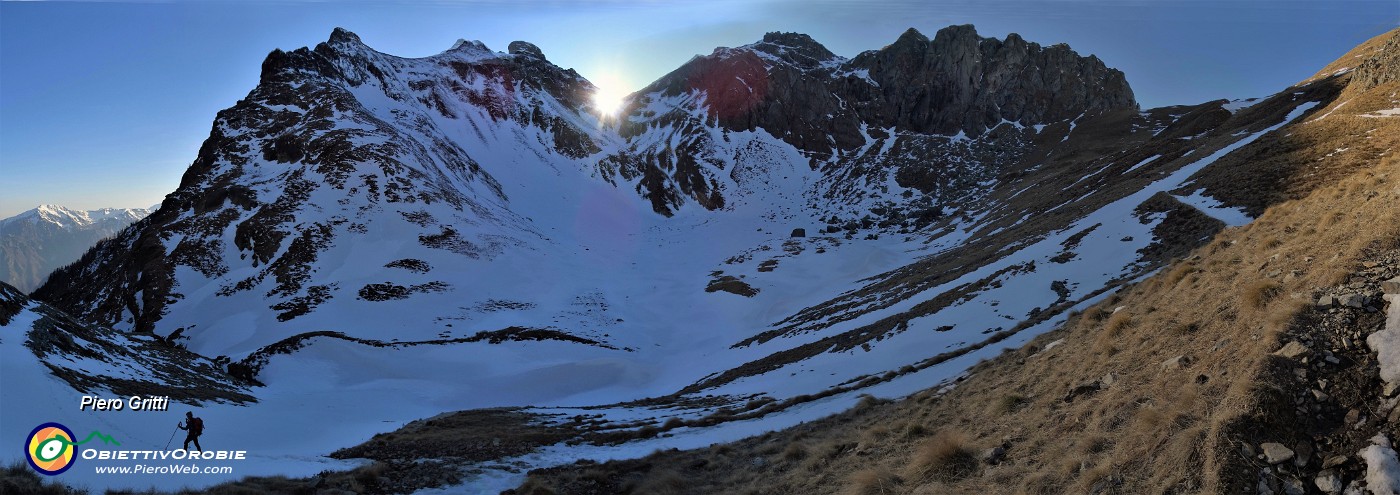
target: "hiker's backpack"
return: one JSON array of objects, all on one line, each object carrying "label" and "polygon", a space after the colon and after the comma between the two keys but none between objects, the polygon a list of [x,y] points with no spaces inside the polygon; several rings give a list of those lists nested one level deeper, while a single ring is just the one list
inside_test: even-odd
[{"label": "hiker's backpack", "polygon": [[202,419],[197,417],[191,419],[189,426],[190,431],[196,435],[202,434],[204,427]]}]

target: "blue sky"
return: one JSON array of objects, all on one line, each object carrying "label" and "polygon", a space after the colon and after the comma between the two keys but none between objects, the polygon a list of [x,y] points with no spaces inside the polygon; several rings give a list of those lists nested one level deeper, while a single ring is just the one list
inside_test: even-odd
[{"label": "blue sky", "polygon": [[291,49],[324,41],[336,25],[352,30],[378,51],[403,56],[426,56],[445,50],[458,38],[477,39],[500,51],[512,40],[531,40],[557,65],[574,68],[594,82],[623,91],[636,90],[697,54],[756,41],[767,31],[803,31],[844,57],[888,44],[910,26],[931,35],[945,25],[973,23],[983,36],[1003,37],[1012,31],[1040,44],[1068,43],[1081,54],[1094,54],[1125,72],[1143,107],[1267,95],[1308,76],[1355,45],[1400,24],[1400,1],[1198,0],[899,1],[789,0],[674,2],[463,1],[433,0],[318,2],[283,0],[225,1],[176,2],[0,2],[0,218],[46,203],[82,208],[150,206],[172,191],[208,133],[216,111],[230,106],[256,85],[262,59],[274,48]]}]

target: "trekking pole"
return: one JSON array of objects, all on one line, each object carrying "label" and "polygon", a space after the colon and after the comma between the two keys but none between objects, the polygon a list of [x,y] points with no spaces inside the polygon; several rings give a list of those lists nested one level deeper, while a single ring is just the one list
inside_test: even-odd
[{"label": "trekking pole", "polygon": [[174,436],[178,432],[179,428],[178,423],[177,426],[176,430],[173,430],[170,438],[167,443],[165,450],[169,450],[169,446],[172,441]]}]

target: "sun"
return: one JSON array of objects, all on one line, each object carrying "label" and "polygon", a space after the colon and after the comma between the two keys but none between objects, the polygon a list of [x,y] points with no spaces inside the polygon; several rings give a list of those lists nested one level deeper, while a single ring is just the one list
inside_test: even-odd
[{"label": "sun", "polygon": [[615,117],[620,110],[627,95],[621,88],[624,84],[620,77],[613,74],[605,74],[593,81],[595,88],[592,98],[593,108],[601,115],[607,117]]},{"label": "sun", "polygon": [[598,88],[593,97],[593,106],[602,115],[611,117],[615,117],[621,109],[625,95],[619,92],[613,91],[603,88]]}]

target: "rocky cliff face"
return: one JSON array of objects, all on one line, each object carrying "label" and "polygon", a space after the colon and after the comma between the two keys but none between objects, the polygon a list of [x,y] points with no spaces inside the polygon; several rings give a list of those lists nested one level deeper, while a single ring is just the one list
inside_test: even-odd
[{"label": "rocky cliff face", "polygon": [[1364,91],[1400,79],[1400,36],[1391,36],[1380,45],[1379,50],[1369,56],[1355,68],[1355,72],[1349,85],[1349,89],[1355,91]]},{"label": "rocky cliff face", "polygon": [[[837,56],[805,34],[770,33],[757,43],[736,48],[722,48],[691,61],[632,96],[618,131],[634,145],[604,162],[605,169],[646,177],[641,194],[652,199],[656,211],[667,215],[691,199],[708,208],[721,208],[733,193],[722,190],[720,176],[740,173],[719,165],[727,159],[714,142],[731,138],[726,133],[762,131],[802,151],[812,169],[821,169],[829,179],[824,196],[839,203],[860,203],[859,191],[896,177],[899,186],[919,190],[919,196],[883,206],[919,212],[932,211],[966,199],[973,184],[987,179],[1018,159],[1030,136],[1022,132],[1027,128],[1105,112],[1138,108],[1124,76],[1093,56],[1081,57],[1064,44],[1043,48],[1012,34],[1004,41],[978,36],[972,26],[953,26],[940,30],[932,40],[911,29],[885,48],[864,52],[852,59]],[[910,160],[872,168],[860,158],[873,144]],[[985,137],[983,141],[962,145],[960,137]],[[976,170],[967,169],[965,162],[976,160],[986,166]],[[660,128],[672,137],[647,139]],[[649,140],[665,144],[647,147]]]},{"label": "rocky cliff face", "polygon": [[[734,130],[763,129],[806,151],[820,153],[836,148],[846,150],[863,145],[860,126],[918,133],[952,135],[962,132],[976,137],[1004,120],[1029,125],[1071,119],[1084,113],[1138,108],[1122,71],[1108,68],[1095,56],[1082,57],[1062,43],[1045,48],[1011,33],[1005,41],[980,37],[970,24],[941,29],[931,40],[912,28],[883,49],[864,52],[849,60],[835,55],[807,35],[792,33],[768,33],[759,43],[731,49],[719,49],[707,57],[698,57],[640,92],[639,100],[629,108],[649,122],[645,102],[696,91],[707,95],[706,108],[721,126]],[[623,126],[624,135],[640,132],[638,118]]]},{"label": "rocky cliff face", "polygon": [[[849,62],[853,70],[867,70],[879,89],[867,108],[865,120],[919,132],[953,134],[962,131],[975,136],[1005,120],[1029,125],[1071,119],[1083,113],[1138,107],[1122,72],[1108,68],[1095,56],[1082,57],[1062,43],[1043,48],[1012,33],[1004,41],[979,37],[971,25],[945,27],[930,40],[911,28],[894,43],[880,50],[863,53]],[[903,81],[920,81],[910,85]]]}]

